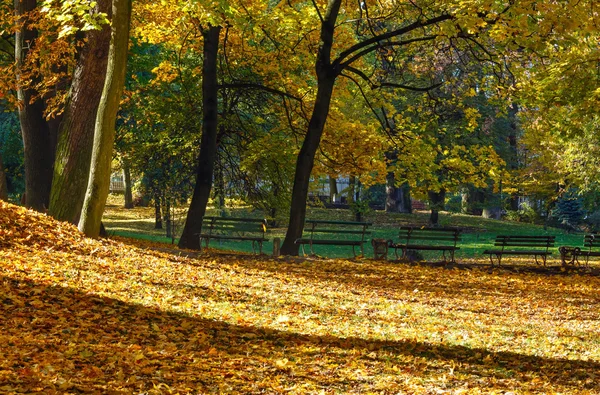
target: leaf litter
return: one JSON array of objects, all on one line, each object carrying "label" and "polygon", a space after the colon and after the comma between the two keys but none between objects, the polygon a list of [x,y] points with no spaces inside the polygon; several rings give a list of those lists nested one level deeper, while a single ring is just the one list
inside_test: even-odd
[{"label": "leaf litter", "polygon": [[265,256],[202,254],[173,254],[152,243],[124,240],[93,240],[83,237],[75,227],[0,201],[0,393],[198,394],[202,393],[335,394],[600,394],[600,281],[596,275],[549,275],[473,269],[465,270],[364,261],[330,260],[290,260]]}]

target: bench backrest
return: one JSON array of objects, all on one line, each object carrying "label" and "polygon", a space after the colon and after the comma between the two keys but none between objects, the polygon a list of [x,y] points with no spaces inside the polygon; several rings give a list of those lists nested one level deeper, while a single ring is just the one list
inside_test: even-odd
[{"label": "bench backrest", "polygon": [[306,220],[305,222],[304,233],[313,240],[328,235],[328,239],[337,236],[343,236],[344,239],[348,239],[348,236],[354,236],[355,239],[360,239],[361,241],[365,241],[365,236],[369,235],[371,232],[367,230],[373,224],[365,222],[333,221],[323,220]]},{"label": "bench backrest", "polygon": [[600,247],[600,234],[586,234],[584,237],[584,247],[591,249],[595,247]]},{"label": "bench backrest", "polygon": [[455,247],[458,242],[461,241],[461,230],[458,228],[443,227],[437,228],[417,227],[407,226],[401,226],[399,232],[399,238],[401,243],[408,244],[412,243],[427,244],[451,244]]},{"label": "bench backrest", "polygon": [[266,219],[248,218],[222,217],[206,216],[203,218],[202,229],[202,233],[212,235],[236,235],[241,236],[250,234],[264,237],[267,230],[267,223]]},{"label": "bench backrest", "polygon": [[554,246],[555,236],[534,236],[512,235],[497,235],[495,241],[494,245],[502,247],[529,247],[546,248],[546,250]]}]

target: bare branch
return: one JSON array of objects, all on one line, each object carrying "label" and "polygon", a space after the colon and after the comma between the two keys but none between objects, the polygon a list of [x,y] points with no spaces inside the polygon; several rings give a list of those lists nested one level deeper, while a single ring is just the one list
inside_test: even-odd
[{"label": "bare branch", "polygon": [[222,84],[218,85],[218,89],[252,89],[261,90],[277,95],[298,101],[298,102],[302,102],[302,99],[283,91],[279,90],[275,88],[271,88],[260,84],[254,83],[228,83],[226,84]]},{"label": "bare branch", "polygon": [[[396,30],[375,36],[352,46],[345,51],[341,52],[337,59],[332,63],[335,65],[340,65],[343,63],[348,64],[357,59],[355,53],[360,53],[360,57],[372,51],[379,46],[372,47],[371,46],[373,45],[392,38],[397,37],[415,30],[421,28],[437,24],[444,21],[450,20],[454,17],[449,14],[442,14],[438,16],[424,21],[418,20],[408,25]],[[345,59],[352,56],[353,60],[344,62]],[[369,49],[370,46],[370,50],[364,51],[365,49]]]}]

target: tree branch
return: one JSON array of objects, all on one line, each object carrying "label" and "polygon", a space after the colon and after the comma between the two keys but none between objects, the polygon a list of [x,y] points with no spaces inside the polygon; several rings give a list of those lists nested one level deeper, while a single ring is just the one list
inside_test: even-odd
[{"label": "tree branch", "polygon": [[227,83],[218,85],[218,89],[250,89],[261,90],[277,95],[298,101],[298,102],[302,102],[302,99],[283,91],[273,88],[267,87],[263,85],[255,83]]},{"label": "tree branch", "polygon": [[351,64],[357,60],[370,53],[378,49],[393,46],[402,46],[417,42],[429,41],[433,40],[439,36],[436,35],[427,36],[419,37],[411,39],[399,41],[393,41],[385,43],[375,43],[375,45],[365,48],[361,51],[352,56],[351,58],[346,61],[342,63],[337,63],[339,58],[334,62],[334,65],[339,65],[340,72],[345,69]]},{"label": "tree branch", "polygon": [[[413,23],[396,30],[376,36],[356,44],[339,54],[338,58],[332,63],[335,65],[341,65],[345,59],[352,56],[352,59],[356,60],[356,55],[352,54],[359,52],[361,57],[375,49],[371,49],[365,52],[364,49],[388,39],[403,35],[419,28],[434,25],[441,22],[450,20],[454,17],[449,14],[443,14],[425,21],[418,20]],[[345,64],[351,63],[351,61],[346,61]]]}]

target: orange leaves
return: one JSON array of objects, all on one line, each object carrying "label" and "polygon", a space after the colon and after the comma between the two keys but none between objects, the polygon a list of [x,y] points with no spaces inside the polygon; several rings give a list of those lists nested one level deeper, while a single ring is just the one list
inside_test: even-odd
[{"label": "orange leaves", "polygon": [[0,392],[83,393],[289,393],[293,394],[340,393],[472,394],[477,393],[598,393],[600,299],[597,294],[600,280],[592,276],[550,276],[437,268],[338,260],[289,260],[282,258],[224,255],[170,254],[163,245],[140,243],[143,248],[109,240],[85,240],[74,227],[2,202],[0,214]]}]

